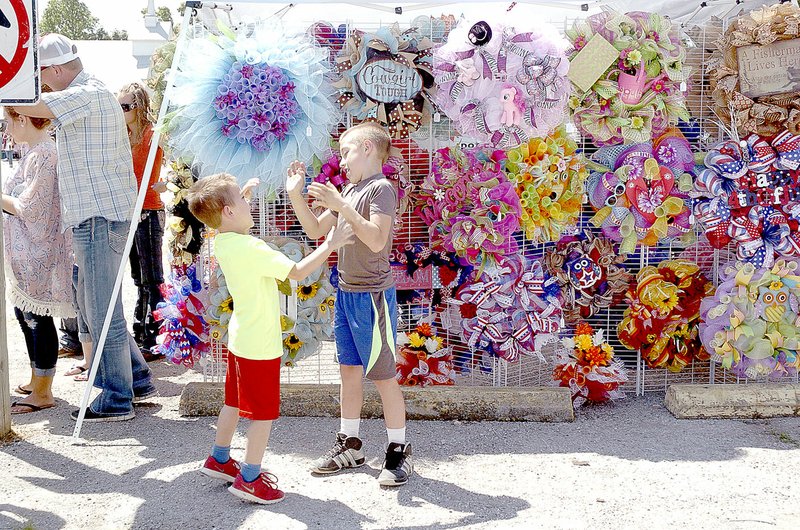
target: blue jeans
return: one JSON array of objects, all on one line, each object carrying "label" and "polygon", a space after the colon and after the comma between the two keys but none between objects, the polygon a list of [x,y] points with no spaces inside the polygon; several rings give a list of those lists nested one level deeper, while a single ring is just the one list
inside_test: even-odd
[{"label": "blue jeans", "polygon": [[[78,271],[74,279],[78,306],[93,338],[95,354],[111,296],[117,272],[122,261],[129,223],[110,221],[101,217],[93,217],[73,227],[73,247]],[[132,411],[132,399],[134,395],[143,395],[155,390],[151,380],[151,373],[137,345],[127,329],[121,299],[118,295],[113,306],[113,313],[95,383],[102,391],[90,405],[92,412],[113,415],[123,415]]]},{"label": "blue jeans", "polygon": [[165,214],[163,210],[143,210],[140,219],[129,258],[130,262],[131,274],[138,291],[137,301],[134,313],[133,331],[135,341],[148,351],[155,346],[159,330],[159,323],[153,319],[153,312],[163,300],[159,287],[163,282],[162,249],[165,219]]}]

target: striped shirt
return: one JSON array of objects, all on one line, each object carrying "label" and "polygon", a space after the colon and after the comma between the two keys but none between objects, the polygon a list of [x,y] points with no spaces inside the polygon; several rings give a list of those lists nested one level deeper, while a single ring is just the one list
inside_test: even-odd
[{"label": "striped shirt", "polygon": [[42,94],[41,98],[55,117],[58,158],[57,166],[59,190],[61,199],[62,229],[73,227],[92,217],[102,217],[112,221],[130,221],[137,196],[136,180],[134,175],[131,151],[124,116],[116,97],[98,80],[82,70],[65,90]]}]

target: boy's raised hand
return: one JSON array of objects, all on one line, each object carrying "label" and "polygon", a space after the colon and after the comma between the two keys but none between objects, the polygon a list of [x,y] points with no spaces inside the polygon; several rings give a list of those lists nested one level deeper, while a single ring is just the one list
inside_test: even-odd
[{"label": "boy's raised hand", "polygon": [[303,163],[296,160],[292,162],[287,170],[286,189],[288,194],[302,194],[302,190],[305,183],[306,171],[306,165]]},{"label": "boy's raised hand", "polygon": [[260,182],[258,178],[252,178],[248,180],[242,188],[242,195],[245,199],[245,200],[249,202],[252,196],[253,192],[258,186]]},{"label": "boy's raised hand", "polygon": [[334,250],[353,243],[355,240],[355,235],[350,224],[346,222],[342,222],[342,224],[333,227],[326,236],[326,240],[332,248]]},{"label": "boy's raised hand", "polygon": [[338,212],[343,208],[345,203],[340,193],[334,185],[329,182],[324,184],[317,182],[312,182],[309,186],[308,193],[314,200],[313,206],[320,206]]}]

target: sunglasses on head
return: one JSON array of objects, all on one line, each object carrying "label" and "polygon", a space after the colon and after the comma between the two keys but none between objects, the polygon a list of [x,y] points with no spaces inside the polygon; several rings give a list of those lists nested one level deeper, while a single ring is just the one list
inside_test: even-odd
[{"label": "sunglasses on head", "polygon": [[134,103],[121,103],[120,105],[121,107],[124,112],[128,112],[132,110],[137,108],[136,104]]}]

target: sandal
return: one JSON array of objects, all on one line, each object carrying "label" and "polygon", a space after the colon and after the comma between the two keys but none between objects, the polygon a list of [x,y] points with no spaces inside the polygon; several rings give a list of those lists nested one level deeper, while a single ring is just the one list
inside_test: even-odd
[{"label": "sandal", "polygon": [[[54,408],[55,404],[46,405],[40,406],[29,403],[19,401],[15,402],[11,405],[12,411],[11,409],[10,414],[25,414],[39,411],[50,408]],[[24,407],[30,410],[22,410],[14,411],[13,408],[16,407]]]},{"label": "sandal", "polygon": [[76,364],[74,364],[71,368],[64,373],[65,376],[76,376],[82,374],[88,370],[83,366]]},{"label": "sandal", "polygon": [[21,384],[14,389],[15,393],[16,392],[23,395],[30,395],[32,392],[32,390],[26,388]]},{"label": "sandal", "polygon": [[78,374],[73,377],[73,380],[77,382],[83,382],[88,381],[88,373],[85,369],[84,371]]}]

